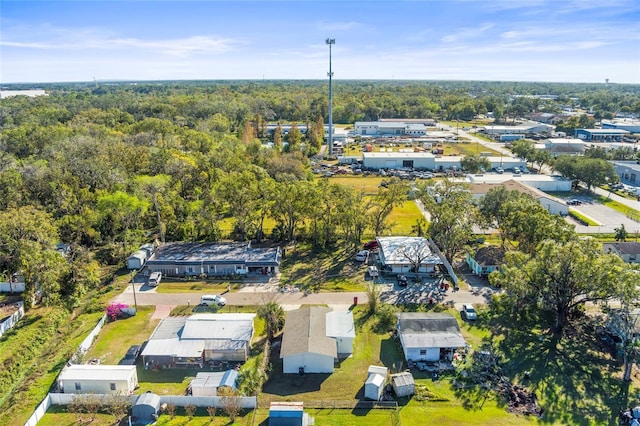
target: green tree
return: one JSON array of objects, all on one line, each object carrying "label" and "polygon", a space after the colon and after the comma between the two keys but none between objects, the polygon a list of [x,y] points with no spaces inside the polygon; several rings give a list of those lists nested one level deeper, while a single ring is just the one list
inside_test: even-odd
[{"label": "green tree", "polygon": [[26,309],[33,307],[34,298],[38,285],[46,304],[54,304],[58,298],[59,282],[60,274],[64,265],[64,260],[54,248],[57,241],[57,229],[52,218],[49,214],[30,206],[16,208],[0,212],[0,258],[3,271],[10,277],[17,273],[21,273],[25,280],[24,300]]},{"label": "green tree", "polygon": [[273,134],[273,142],[274,146],[277,150],[281,150],[282,148],[282,141],[283,143],[282,136],[282,127],[279,121]]},{"label": "green tree", "polygon": [[98,210],[107,224],[113,228],[113,232],[121,237],[125,250],[130,242],[130,230],[138,230],[142,217],[148,208],[148,203],[140,199],[134,195],[131,195],[121,191],[117,191],[113,193],[108,193],[99,197],[97,203]]},{"label": "green tree", "polygon": [[615,234],[615,240],[618,241],[626,241],[627,237],[628,237],[628,233],[623,223],[619,228],[614,228]]},{"label": "green tree", "polygon": [[406,201],[409,188],[408,184],[396,177],[391,178],[386,187],[379,187],[378,191],[370,204],[369,216],[371,219],[372,228],[375,235],[382,235],[387,228],[386,220],[394,208],[400,205]]},{"label": "green tree", "polygon": [[260,306],[257,312],[257,316],[265,320],[268,338],[271,342],[277,333],[284,327],[286,316],[284,309],[276,302],[272,301]]},{"label": "green tree", "polygon": [[491,164],[489,160],[485,157],[475,154],[470,154],[463,157],[461,161],[461,165],[462,169],[470,173],[474,174],[479,172],[482,170],[488,170],[491,168]]},{"label": "green tree", "polygon": [[471,204],[471,194],[465,185],[447,179],[428,185],[421,190],[419,198],[424,204],[431,216],[429,231],[430,236],[442,251],[448,261],[452,262],[454,258],[462,249],[472,234],[473,226],[477,220],[476,208]]},{"label": "green tree", "polygon": [[551,330],[557,339],[561,337],[565,328],[587,302],[602,302],[621,297],[630,302],[636,294],[635,284],[637,280],[632,272],[619,257],[611,254],[603,254],[600,245],[592,240],[580,240],[576,239],[565,242],[544,240],[537,249],[535,255],[530,255],[514,252],[507,254],[502,272],[495,272],[490,275],[490,279],[493,284],[500,284],[515,297],[522,301],[537,303],[542,310],[550,312],[553,316],[553,324]]},{"label": "green tree", "polygon": [[287,135],[288,148],[289,152],[299,151],[302,140],[302,134],[297,125],[293,124],[290,129]]},{"label": "green tree", "polygon": [[535,144],[533,141],[522,139],[514,142],[511,149],[514,154],[520,158],[525,160],[529,162],[533,162],[535,157],[536,147],[535,149]]}]

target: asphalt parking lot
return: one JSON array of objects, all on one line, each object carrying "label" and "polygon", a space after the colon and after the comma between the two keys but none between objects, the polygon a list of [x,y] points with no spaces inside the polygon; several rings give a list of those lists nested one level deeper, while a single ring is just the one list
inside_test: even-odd
[{"label": "asphalt parking lot", "polygon": [[619,228],[623,223],[628,233],[640,232],[640,222],[635,221],[623,214],[594,200],[591,196],[585,195],[572,195],[565,198],[565,201],[576,199],[581,201],[582,205],[571,205],[570,208],[592,219],[600,224],[599,226],[585,226],[578,223],[573,218],[567,217],[567,221],[572,224],[576,225],[576,231],[579,233],[595,233],[615,233],[615,228]]}]

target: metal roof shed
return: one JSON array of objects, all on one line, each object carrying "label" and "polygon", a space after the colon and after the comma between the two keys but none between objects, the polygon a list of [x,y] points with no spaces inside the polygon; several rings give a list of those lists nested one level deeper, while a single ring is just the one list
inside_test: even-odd
[{"label": "metal roof shed", "polygon": [[160,398],[158,395],[151,393],[145,393],[140,395],[132,408],[132,415],[138,419],[138,421],[148,421],[157,420],[159,408],[160,408]]},{"label": "metal roof shed", "polygon": [[190,388],[193,396],[217,396],[219,388],[223,387],[236,388],[236,382],[238,373],[235,369],[231,369],[224,372],[201,372],[197,373],[196,378],[191,381]]},{"label": "metal roof shed", "polygon": [[415,392],[415,382],[413,377],[411,373],[407,372],[400,373],[391,375],[391,381],[394,391],[398,397],[409,396],[413,395]]}]

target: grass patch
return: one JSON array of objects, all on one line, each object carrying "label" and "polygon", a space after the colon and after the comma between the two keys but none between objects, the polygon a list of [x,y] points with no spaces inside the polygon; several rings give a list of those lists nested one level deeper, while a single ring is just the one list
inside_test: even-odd
[{"label": "grass patch", "polygon": [[428,225],[424,217],[414,201],[406,201],[400,206],[393,209],[386,222],[392,226],[390,231],[392,235],[417,235],[414,228],[418,220],[421,219],[425,221],[425,225],[422,230],[425,232]]},{"label": "grass patch", "polygon": [[582,214],[575,210],[570,208],[568,211],[568,215],[579,222],[580,223],[585,226],[598,226],[601,224]]},{"label": "grass patch", "polygon": [[102,364],[106,364],[113,365],[118,363],[131,345],[142,345],[149,337],[160,320],[150,320],[156,307],[148,306],[139,306],[137,314],[132,317],[107,323],[100,332],[98,338],[94,343],[86,354],[85,359],[99,358]]},{"label": "grass patch", "polygon": [[637,210],[619,202],[603,196],[599,195],[595,195],[595,198],[603,204],[619,212],[624,214],[628,217],[640,221],[640,211]]},{"label": "grass patch", "polygon": [[243,284],[241,283],[223,282],[197,281],[165,281],[164,278],[160,285],[156,288],[156,292],[168,294],[173,293],[199,293],[204,294],[205,292],[218,293],[226,292],[230,284],[232,291],[242,288]]},{"label": "grass patch", "polygon": [[330,250],[313,250],[309,244],[298,243],[294,248],[288,249],[281,265],[281,285],[287,285],[296,286],[302,289],[316,292],[327,291],[331,288],[335,290],[342,288],[354,289],[360,287],[360,291],[364,289],[364,277],[366,269],[364,265],[354,260],[355,250],[351,249],[338,248],[334,251]]}]

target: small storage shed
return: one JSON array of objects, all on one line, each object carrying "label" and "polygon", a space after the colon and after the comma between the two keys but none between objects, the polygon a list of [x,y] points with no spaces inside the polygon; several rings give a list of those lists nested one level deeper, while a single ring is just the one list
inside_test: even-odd
[{"label": "small storage shed", "polygon": [[411,373],[407,372],[404,372],[391,375],[391,383],[395,393],[398,397],[409,396],[413,395],[415,392],[415,382],[413,377]]},{"label": "small storage shed", "polygon": [[139,250],[131,254],[127,259],[127,268],[131,270],[137,269],[141,269],[145,262],[147,258],[147,252],[144,250]]},{"label": "small storage shed", "polygon": [[139,421],[150,421],[157,420],[158,414],[160,407],[160,398],[158,395],[151,393],[144,393],[139,396],[132,408],[132,415]]},{"label": "small storage shed", "polygon": [[270,404],[269,419],[269,426],[307,426],[309,422],[308,414],[303,412],[303,402],[273,402]]},{"label": "small storage shed", "polygon": [[376,400],[380,400],[383,394],[386,381],[387,373],[387,368],[379,366],[369,366],[367,379],[365,383],[364,396],[367,399]]},{"label": "small storage shed", "polygon": [[235,389],[238,372],[233,369],[222,372],[202,372],[198,373],[189,386],[192,396],[217,396],[219,388],[226,387]]}]

